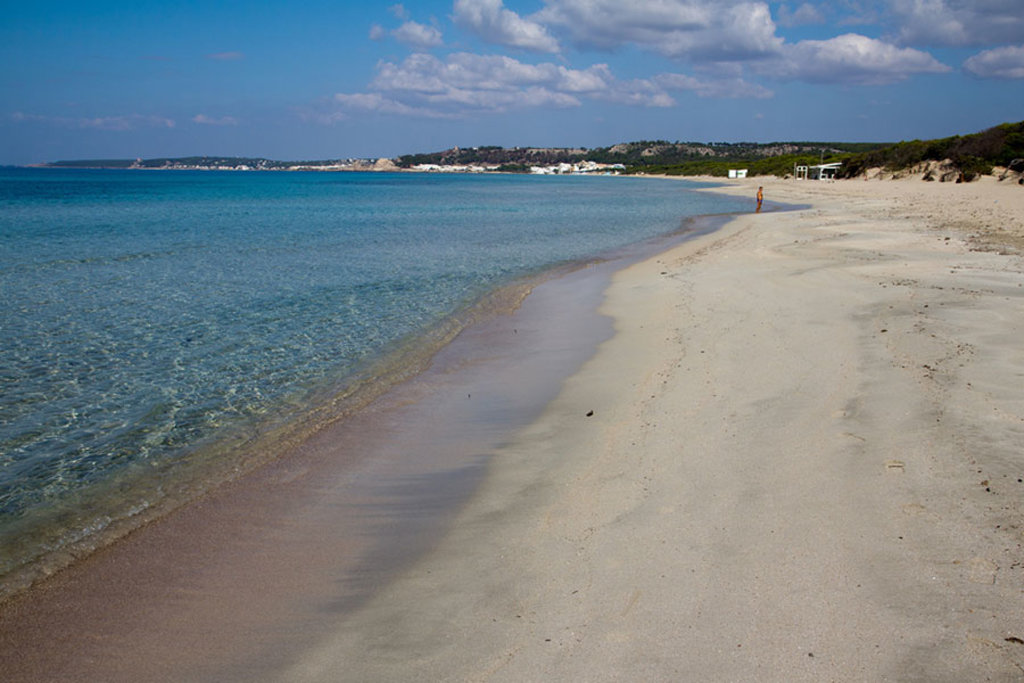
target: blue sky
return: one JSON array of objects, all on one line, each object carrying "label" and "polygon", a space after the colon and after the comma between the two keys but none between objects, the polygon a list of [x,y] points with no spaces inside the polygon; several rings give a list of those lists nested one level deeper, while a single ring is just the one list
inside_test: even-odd
[{"label": "blue sky", "polygon": [[301,159],[390,156],[462,146],[601,146],[641,139],[696,141],[894,141],[974,132],[1002,122],[1024,120],[1024,7],[1019,0],[851,0],[772,2],[742,0],[408,0],[404,2],[163,0],[35,2],[5,3],[0,42],[0,163],[21,164],[61,159],[178,156],[206,154]]}]

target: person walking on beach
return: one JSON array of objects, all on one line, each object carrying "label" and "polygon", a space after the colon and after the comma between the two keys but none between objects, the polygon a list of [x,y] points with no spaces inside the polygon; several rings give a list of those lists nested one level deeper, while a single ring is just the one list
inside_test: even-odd
[{"label": "person walking on beach", "polygon": [[757,202],[756,211],[758,213],[761,211],[763,199],[763,186],[759,186],[756,197]]}]

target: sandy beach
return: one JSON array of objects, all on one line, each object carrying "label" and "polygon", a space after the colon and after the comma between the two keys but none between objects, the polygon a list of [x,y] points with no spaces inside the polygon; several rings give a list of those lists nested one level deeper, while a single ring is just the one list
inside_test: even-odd
[{"label": "sandy beach", "polygon": [[[46,621],[25,601],[0,616],[0,643],[14,680],[521,681],[878,681],[1007,681],[1024,679],[1024,349],[1024,187],[990,178],[963,185],[906,180],[817,182],[751,178],[711,190],[751,197],[751,211],[716,231],[616,273],[600,307],[615,332],[588,331],[604,340],[535,419],[474,466],[464,494],[436,538],[432,536],[352,603],[328,602],[342,575],[330,551],[295,558],[283,538],[302,533],[301,548],[313,547],[344,510],[310,501],[302,480],[329,481],[314,465],[297,474],[285,465],[261,474],[277,492],[241,548],[235,545],[199,570],[173,576],[174,590],[159,603],[108,604],[85,638],[62,654],[23,654]],[[258,664],[239,642],[251,642],[244,619],[265,619],[263,613],[233,613],[210,592],[237,593],[228,554],[256,567],[270,545],[280,549],[271,559],[292,580],[250,584],[252,599],[275,593],[292,622],[288,651]],[[251,498],[235,507],[212,500],[179,516],[200,530],[211,508],[234,529]],[[764,185],[766,211],[752,213],[757,186]],[[37,596],[61,608],[61,585]],[[198,658],[221,661],[213,668],[190,668],[183,663]],[[325,548],[367,543],[338,534]],[[205,534],[207,543],[224,545],[234,533]],[[194,620],[197,603],[221,620]],[[289,523],[264,521],[286,509]],[[807,208],[779,212],[774,201]],[[129,542],[145,543],[147,529]]]},{"label": "sandy beach", "polygon": [[762,183],[768,199],[812,205],[802,211],[741,216],[719,232],[619,273],[601,310],[614,319],[616,332],[535,423],[499,452],[483,485],[438,547],[288,671],[288,680],[413,680],[847,680],[1020,680],[1024,675],[1024,346],[1024,261],[997,248],[1003,234],[1024,235],[1024,188],[988,180],[972,185],[853,181],[826,183],[752,179],[721,190],[752,196]]}]

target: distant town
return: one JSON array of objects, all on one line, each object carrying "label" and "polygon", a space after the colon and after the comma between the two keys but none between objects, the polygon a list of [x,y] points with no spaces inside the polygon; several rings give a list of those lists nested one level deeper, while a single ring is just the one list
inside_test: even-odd
[{"label": "distant town", "polygon": [[[561,162],[557,164],[542,166],[531,165],[527,167],[529,173],[539,175],[576,175],[599,174],[610,175],[625,172],[627,167],[623,164],[607,164],[584,160],[576,163]],[[409,170],[423,172],[459,173],[464,172],[473,173],[502,172],[501,164],[487,165],[454,165],[432,164],[417,164],[410,167]]]},{"label": "distant town", "polygon": [[1001,124],[977,133],[932,140],[916,140],[893,143],[780,142],[772,143],[706,143],[651,141],[621,143],[604,148],[456,147],[437,152],[405,155],[394,158],[356,158],[310,161],[278,161],[262,158],[222,157],[207,156],[176,158],[55,161],[39,166],[60,168],[145,169],[166,170],[426,172],[451,173],[524,173],[544,175],[592,175],[645,174],[728,177],[737,174],[806,177],[856,177],[881,168],[891,175],[913,169],[924,174],[924,180],[965,181],[1002,170],[1018,173],[1024,171],[1024,121]]},{"label": "distant town", "polygon": [[218,158],[199,157],[194,158],[147,160],[98,160],[62,161],[41,165],[56,168],[81,168],[151,170],[263,171],[345,171],[364,172],[401,171],[447,173],[477,173],[514,172],[544,175],[555,175],[618,174],[626,171],[627,165],[620,163],[610,164],[584,160],[576,162],[562,162],[546,165],[518,166],[514,168],[503,168],[503,164],[447,164],[427,163],[399,166],[395,160],[385,158],[330,160],[306,162],[281,162],[265,159]]},{"label": "distant town", "polygon": [[778,158],[801,154],[813,160],[875,148],[880,145],[828,143],[687,143],[659,141],[642,141],[619,144],[604,148],[547,148],[457,147],[433,153],[404,155],[396,158],[355,158],[306,161],[280,161],[263,158],[203,156],[177,158],[65,160],[40,165],[44,167],[163,170],[277,171],[314,171],[476,173],[524,173],[540,175],[609,175],[650,172],[661,172],[661,168],[694,161],[728,163],[735,160]]}]

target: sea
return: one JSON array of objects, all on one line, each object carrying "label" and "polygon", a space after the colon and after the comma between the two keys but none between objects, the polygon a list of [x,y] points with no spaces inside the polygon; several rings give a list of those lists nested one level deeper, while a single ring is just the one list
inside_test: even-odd
[{"label": "sea", "polygon": [[174,171],[0,168],[0,598],[252,467],[423,369],[433,354],[474,321],[509,310],[538,278],[610,258],[638,245],[686,234],[695,217],[747,211],[751,202],[695,190],[697,183],[657,178],[397,173]]}]

